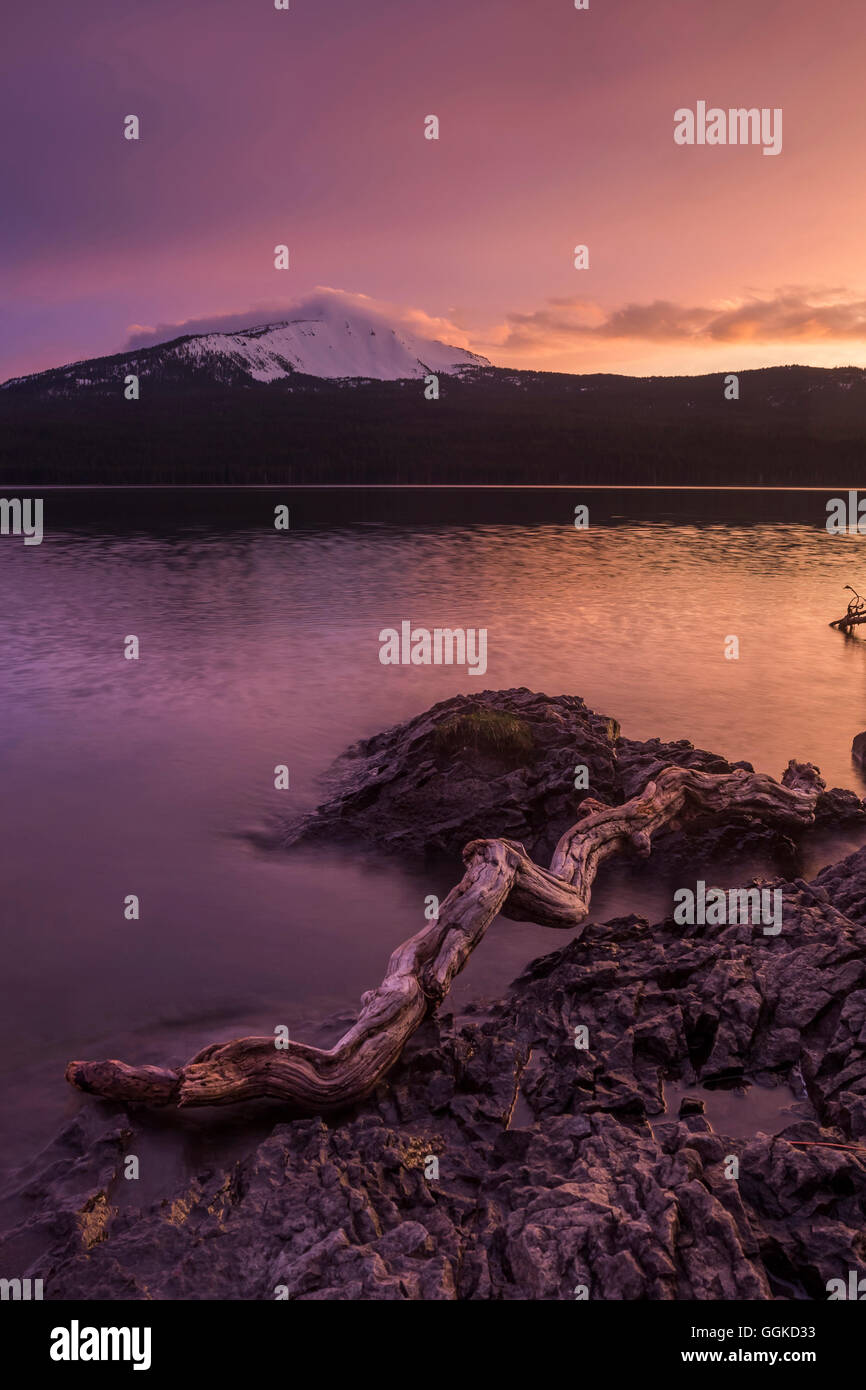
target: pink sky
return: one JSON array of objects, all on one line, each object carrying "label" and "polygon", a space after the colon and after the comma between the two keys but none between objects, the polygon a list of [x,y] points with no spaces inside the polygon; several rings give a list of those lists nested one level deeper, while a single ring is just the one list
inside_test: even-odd
[{"label": "pink sky", "polygon": [[[866,364],[866,277],[863,272],[866,16],[852,0],[620,0],[592,0],[586,12],[563,0],[293,0],[287,13],[265,0],[153,0],[137,7],[95,0],[82,7],[48,0],[9,20],[2,87],[3,175],[0,378],[121,349],[136,331],[248,313],[252,323],[326,286],[367,297],[394,318],[483,353],[501,365],[645,374],[726,370],[783,362]],[[783,108],[783,150],[771,159],[755,146],[681,147],[673,143],[674,111],[702,100],[711,106]],[[123,118],[133,112],[141,119],[141,140],[123,140]],[[290,245],[291,270],[273,269],[273,247]],[[573,269],[575,244],[590,246],[590,269]],[[424,140],[426,115],[440,117],[440,140]]]}]

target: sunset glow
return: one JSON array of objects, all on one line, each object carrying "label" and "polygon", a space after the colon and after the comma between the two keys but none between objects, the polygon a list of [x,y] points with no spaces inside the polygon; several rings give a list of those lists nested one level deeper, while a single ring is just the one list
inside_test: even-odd
[{"label": "sunset glow", "polygon": [[[49,0],[8,22],[2,117],[5,139],[0,379],[113,351],[157,329],[166,337],[195,325],[278,317],[320,287],[367,297],[397,320],[513,367],[657,374],[741,369],[777,363],[866,364],[866,285],[862,271],[864,22],[860,9],[843,0],[732,1],[698,11],[691,0],[597,4],[578,12],[568,0],[441,1],[432,12],[394,0],[374,7],[295,0],[289,12],[232,0],[154,1],[141,9],[95,0],[82,9]],[[703,100],[710,106],[783,110],[785,143],[775,159],[753,146],[676,145],[673,113]],[[285,242],[291,249],[291,270],[274,270],[273,246]],[[123,139],[123,119],[132,111],[141,119],[140,141]],[[428,112],[440,118],[439,140],[423,138]],[[589,270],[574,270],[573,249],[589,247]]]}]

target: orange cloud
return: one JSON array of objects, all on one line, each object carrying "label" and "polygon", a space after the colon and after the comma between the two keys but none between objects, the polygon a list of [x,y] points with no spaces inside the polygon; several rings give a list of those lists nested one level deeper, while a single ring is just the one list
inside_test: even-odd
[{"label": "orange cloud", "polygon": [[806,291],[791,288],[767,298],[751,297],[732,304],[698,307],[658,299],[646,304],[632,303],[607,313],[581,300],[549,300],[545,307],[530,313],[512,313],[490,337],[488,348],[512,355],[517,351],[552,356],[580,344],[614,340],[691,346],[732,343],[815,343],[831,341],[866,341],[866,300],[841,291]]}]

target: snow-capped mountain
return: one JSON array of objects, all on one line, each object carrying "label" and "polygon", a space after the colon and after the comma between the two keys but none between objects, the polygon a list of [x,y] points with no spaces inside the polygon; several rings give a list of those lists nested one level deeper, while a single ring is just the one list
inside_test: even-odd
[{"label": "snow-capped mountain", "polygon": [[227,357],[257,381],[271,381],[295,372],[328,379],[357,378],[392,380],[420,377],[430,372],[450,373],[464,367],[489,365],[486,359],[473,353],[353,315],[336,315],[292,320],[229,334],[210,334],[190,340],[183,349],[190,358]]},{"label": "snow-capped mountain", "polygon": [[325,304],[320,314],[252,327],[242,331],[194,335],[108,357],[93,359],[7,381],[3,389],[25,386],[60,393],[84,387],[121,383],[126,375],[208,379],[225,384],[249,382],[270,383],[298,374],[332,380],[357,378],[387,381],[422,377],[430,373],[456,373],[467,368],[490,366],[485,357],[389,326],[377,318]]}]

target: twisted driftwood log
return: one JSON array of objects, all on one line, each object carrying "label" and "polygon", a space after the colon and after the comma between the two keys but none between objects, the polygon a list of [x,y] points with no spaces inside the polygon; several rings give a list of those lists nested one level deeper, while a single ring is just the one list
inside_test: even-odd
[{"label": "twisted driftwood log", "polygon": [[548,871],[534,863],[520,844],[502,839],[472,841],[463,851],[467,872],[440,907],[438,917],[394,951],[381,986],[362,995],[360,1017],[330,1051],[293,1041],[278,1051],[273,1037],[248,1037],[206,1047],[178,1071],[149,1066],[133,1067],[119,1061],[71,1061],[66,1070],[67,1080],[78,1089],[106,1098],[157,1105],[195,1106],[228,1104],[255,1098],[271,1097],[316,1113],[358,1102],[370,1093],[398,1059],[405,1043],[428,1012],[438,1005],[497,915],[567,930],[580,926],[588,916],[591,887],[603,860],[629,847],[645,858],[650,853],[652,833],[666,823],[694,816],[730,812],[752,815],[774,825],[803,826],[812,822],[822,783],[813,767],[791,763],[782,785],[769,776],[740,770],[718,776],[675,766],[668,767],[635,798],[614,808],[588,798],[581,805],[581,818],[560,839]]},{"label": "twisted driftwood log", "polygon": [[866,603],[852,586],[845,584],[844,588],[851,591],[854,595],[854,599],[849,602],[845,617],[832,621],[829,626],[847,633],[853,627],[866,622]]}]

